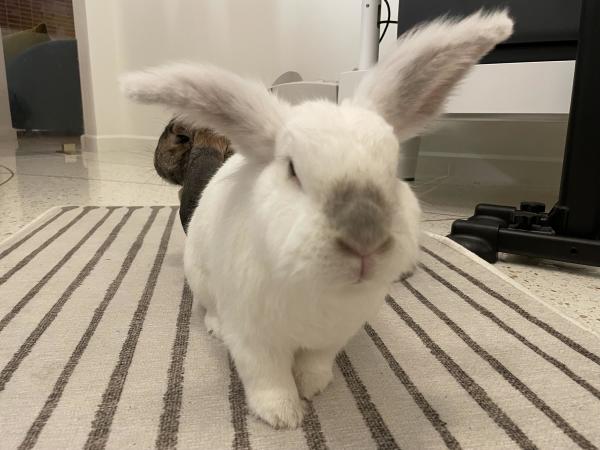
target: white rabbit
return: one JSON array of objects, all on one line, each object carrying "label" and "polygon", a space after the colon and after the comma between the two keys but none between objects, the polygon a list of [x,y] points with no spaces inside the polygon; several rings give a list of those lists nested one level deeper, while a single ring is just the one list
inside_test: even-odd
[{"label": "white rabbit", "polygon": [[415,267],[417,261],[420,209],[412,190],[395,176],[400,143],[422,131],[439,114],[452,88],[484,54],[510,35],[514,24],[505,11],[488,14],[479,12],[461,21],[439,20],[405,35],[387,59],[378,64],[361,83],[354,99],[340,106],[323,101],[311,101],[292,107],[268,93],[264,87],[212,66],[173,65],[127,75],[121,80],[125,94],[138,102],[166,104],[191,125],[210,127],[227,136],[238,151],[216,174],[204,191],[190,223],[184,257],[185,273],[196,300],[206,308],[205,325],[224,340],[233,358],[245,388],[248,404],[254,413],[275,427],[297,427],[303,418],[303,402],[323,390],[331,380],[334,357],[360,327],[378,311],[392,282]]}]

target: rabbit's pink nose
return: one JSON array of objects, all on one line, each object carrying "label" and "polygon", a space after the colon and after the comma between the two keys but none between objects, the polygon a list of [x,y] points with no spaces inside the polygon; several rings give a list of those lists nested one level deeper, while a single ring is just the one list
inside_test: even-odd
[{"label": "rabbit's pink nose", "polygon": [[336,243],[339,249],[344,253],[351,256],[356,256],[362,259],[368,258],[374,255],[383,253],[388,250],[393,246],[393,237],[388,237],[378,241],[376,244],[367,246],[358,244],[358,243],[340,238],[336,238]]},{"label": "rabbit's pink nose", "polygon": [[365,279],[372,272],[373,268],[375,265],[375,261],[373,257],[369,256],[365,256],[361,257],[361,264],[359,278],[361,280]]}]

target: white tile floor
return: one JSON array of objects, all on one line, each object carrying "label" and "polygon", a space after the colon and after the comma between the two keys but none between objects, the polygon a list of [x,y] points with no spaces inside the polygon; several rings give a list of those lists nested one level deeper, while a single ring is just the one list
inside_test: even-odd
[{"label": "white tile floor", "polygon": [[[152,165],[153,149],[150,144],[147,152],[132,152],[125,149],[121,152],[82,152],[76,155],[68,155],[57,153],[63,140],[36,138],[22,141],[19,146],[0,143],[0,241],[53,206],[70,204],[129,205],[178,204],[177,187],[162,182],[155,173]],[[536,295],[586,327],[600,333],[600,269],[506,255],[502,255],[497,267],[529,289]],[[425,230],[444,235],[448,233],[453,219],[468,216],[477,202],[487,202],[516,205],[520,200],[529,199],[553,203],[557,193],[513,187],[454,186],[439,179],[419,180],[413,186],[420,198],[425,212],[423,226]]]}]

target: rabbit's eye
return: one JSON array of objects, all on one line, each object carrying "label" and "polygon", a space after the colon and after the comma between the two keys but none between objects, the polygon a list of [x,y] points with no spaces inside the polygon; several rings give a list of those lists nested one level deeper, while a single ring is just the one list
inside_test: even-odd
[{"label": "rabbit's eye", "polygon": [[190,141],[190,137],[186,135],[180,134],[176,134],[177,144],[184,144],[189,142]]}]

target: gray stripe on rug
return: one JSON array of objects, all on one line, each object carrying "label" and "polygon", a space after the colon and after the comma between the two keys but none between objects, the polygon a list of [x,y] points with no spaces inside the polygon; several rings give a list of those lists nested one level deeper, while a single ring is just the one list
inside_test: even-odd
[{"label": "gray stripe on rug", "polygon": [[230,372],[229,391],[228,395],[231,413],[231,420],[234,432],[232,447],[233,450],[250,450],[251,448],[247,423],[248,413],[248,408],[246,402],[244,387],[239,376],[233,360],[229,355],[229,368]]},{"label": "gray stripe on rug", "polygon": [[0,260],[9,255],[13,251],[21,246],[21,245],[34,236],[39,232],[54,222],[62,216],[67,212],[77,208],[77,206],[65,206],[67,207],[62,207],[60,211],[52,217],[30,232],[22,238],[1,252],[0,253]]},{"label": "gray stripe on rug", "polygon": [[[96,252],[63,293],[54,305],[50,309],[7,364],[0,373],[0,392],[4,390],[6,385],[23,360],[27,357],[38,340],[59,314],[65,304],[71,297],[84,280],[92,271],[102,256],[116,238],[120,230],[129,218],[133,210],[129,210],[122,218]],[[109,217],[114,212],[116,208],[108,208],[107,212],[103,217],[87,234],[93,234]]]},{"label": "gray stripe on rug", "polygon": [[[103,299],[96,309],[89,324],[58,378],[42,409],[31,426],[19,448],[21,450],[31,449],[35,445],[40,434],[58,404],[71,376],[94,334],[107,308],[114,297],[137,255],[150,228],[154,222],[159,210],[154,208],[133,244],[129,249],[118,273],[107,289]],[[130,207],[128,211],[132,213],[141,207]]]},{"label": "gray stripe on rug", "polygon": [[577,374],[566,365],[547,353],[531,342],[524,336],[508,325],[493,313],[482,305],[476,302],[468,295],[427,266],[421,263],[420,266],[427,274],[454,293],[477,311],[490,320],[503,330],[518,340],[524,345],[546,361],[554,366],[595,397],[600,399],[600,390],[591,385],[587,380]]},{"label": "gray stripe on rug", "polygon": [[507,298],[458,267],[446,259],[438,255],[422,245],[421,249],[426,253],[431,256],[456,273],[465,278],[484,292],[498,300],[516,312],[524,318],[534,324],[572,349],[600,366],[600,356],[590,351],[564,334],[560,332],[544,321],[533,315],[516,303]]},{"label": "gray stripe on rug", "polygon": [[176,326],[176,334],[171,353],[171,362],[168,371],[167,389],[163,397],[163,410],[160,419],[159,429],[156,444],[156,449],[176,449],[183,392],[184,374],[184,363],[187,352],[189,339],[189,330],[192,307],[193,302],[192,293],[187,283],[184,283]]},{"label": "gray stripe on rug", "polygon": [[326,439],[323,433],[319,418],[316,412],[312,401],[307,401],[306,406],[306,411],[304,419],[302,423],[302,429],[304,433],[309,450],[327,450],[327,446]]},{"label": "gray stripe on rug", "polygon": [[[162,236],[158,250],[150,273],[147,280],[144,291],[141,296],[138,305],[131,322],[127,337],[122,347],[117,364],[114,369],[107,387],[102,397],[102,401],[97,409],[90,433],[84,447],[86,449],[101,449],[105,448],[110,432],[110,428],[115,414],[131,362],[133,358],[146,315],[164,259],[176,214],[178,207],[171,207],[171,212]],[[161,209],[157,205],[154,209]]]},{"label": "gray stripe on rug", "polygon": [[336,361],[341,372],[356,402],[356,404],[375,442],[380,449],[400,449],[375,405],[372,401],[368,392],[364,384],[355,370],[345,351],[341,351],[336,357]]},{"label": "gray stripe on rug", "polygon": [[445,422],[441,419],[437,411],[431,405],[417,387],[392,354],[376,331],[367,323],[364,328],[367,333],[386,361],[393,372],[402,384],[434,428],[443,440],[447,448],[454,450],[461,449],[461,445],[448,429]]},{"label": "gray stripe on rug", "polygon": [[485,361],[516,390],[539,410],[543,413],[560,429],[578,445],[582,448],[591,450],[597,448],[580,433],[559,414],[553,409],[497,359],[484,349],[476,342],[460,327],[443,312],[429,301],[423,294],[411,285],[408,281],[402,282],[408,290],[424,305],[431,311],[455,333],[472,350]]},{"label": "gray stripe on rug", "polygon": [[[67,253],[38,281],[0,321],[0,333],[7,326],[9,322],[15,318],[19,313],[53,277],[71,258],[92,236],[99,227],[105,221],[107,217],[102,217],[75,245],[71,247]],[[117,209],[116,207],[111,210]]]},{"label": "gray stripe on rug", "polygon": [[[520,447],[524,449],[533,449],[537,448],[527,435],[522,430],[489,396],[485,390],[454,361],[452,357],[445,352],[425,331],[389,294],[386,298],[386,302],[413,331],[420,339],[423,343],[469,395],[473,398],[494,422]],[[412,287],[407,286],[408,290]]]},{"label": "gray stripe on rug", "polygon": [[22,269],[41,252],[61,236],[84,216],[92,210],[99,208],[95,206],[87,206],[82,208],[82,210],[78,215],[49,238],[36,249],[23,258],[3,275],[0,278],[0,285],[4,284],[9,278]]}]

